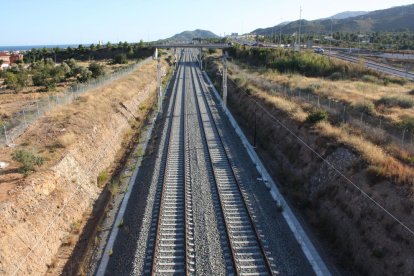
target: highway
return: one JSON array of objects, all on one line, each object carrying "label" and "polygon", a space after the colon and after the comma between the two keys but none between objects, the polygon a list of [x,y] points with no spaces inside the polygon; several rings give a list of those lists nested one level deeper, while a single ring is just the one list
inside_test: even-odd
[{"label": "highway", "polygon": [[[124,218],[128,231],[118,235],[106,270],[105,275],[214,275],[320,275],[306,257],[301,246],[293,234],[265,185],[261,181],[257,170],[211,92],[196,61],[196,51],[189,49],[182,49],[180,56],[179,63],[172,82],[172,88],[166,100],[167,107],[159,124],[159,134],[155,151],[148,159],[154,158],[150,175],[148,170],[136,180],[139,184],[137,191],[133,191]],[[141,185],[148,185],[147,192],[143,189]]]},{"label": "highway", "polygon": [[[414,73],[408,72],[404,70],[393,67],[379,63],[364,59],[364,61],[366,68],[372,69],[377,71],[395,76],[408,79],[414,81]],[[326,53],[325,55],[334,57],[342,60],[347,61],[354,63],[359,64],[361,59],[360,59],[356,57],[344,54],[337,52],[332,52],[330,53]]]}]

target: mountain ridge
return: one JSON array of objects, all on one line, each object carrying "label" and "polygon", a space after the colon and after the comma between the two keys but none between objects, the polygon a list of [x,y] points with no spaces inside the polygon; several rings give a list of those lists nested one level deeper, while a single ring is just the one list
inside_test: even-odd
[{"label": "mountain ridge", "polygon": [[[409,5],[394,7],[387,9],[378,10],[355,16],[339,19],[329,18],[313,20],[300,19],[301,25],[301,33],[311,33],[330,34],[331,30],[331,24],[333,32],[380,32],[403,31],[405,30],[414,31],[414,4]],[[299,20],[295,20],[283,26],[278,25],[271,27],[263,28],[259,28],[251,32],[251,34],[264,35],[271,35],[275,28],[281,28],[282,33],[287,34],[292,34],[298,31],[299,25]],[[332,16],[344,16],[343,12]]]}]

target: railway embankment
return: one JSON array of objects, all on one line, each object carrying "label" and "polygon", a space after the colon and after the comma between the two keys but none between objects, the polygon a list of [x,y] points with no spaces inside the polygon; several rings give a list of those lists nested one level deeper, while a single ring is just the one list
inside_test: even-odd
[{"label": "railway embankment", "polygon": [[[413,209],[412,187],[409,181],[404,183],[400,178],[380,173],[375,165],[376,159],[369,160],[359,146],[367,145],[354,143],[357,138],[350,136],[340,136],[341,132],[327,122],[313,124],[307,117],[314,110],[301,107],[282,95],[275,94],[253,85],[241,88],[234,82],[228,81],[228,105],[232,113],[252,143],[274,178],[278,180],[280,188],[296,211],[307,223],[327,255],[332,256],[342,273],[386,275],[398,274],[405,275],[412,274],[414,270],[413,264],[409,261],[413,248],[413,233],[409,231],[414,227],[412,219]],[[217,75],[218,68],[213,66],[208,74],[215,79],[218,88],[221,83],[221,77]],[[407,170],[394,170],[394,174],[406,174]],[[378,147],[369,148],[374,154]]]},{"label": "railway embankment", "polygon": [[[156,61],[146,61],[134,72],[114,82],[84,94],[72,103],[53,110],[34,123],[15,142],[15,146],[0,149],[1,159],[11,165],[0,174],[0,189],[2,189],[0,204],[0,275],[14,275],[43,274],[48,271],[53,274],[60,274],[78,241],[87,222],[94,213],[96,200],[102,196],[102,192],[114,186],[109,181],[128,150],[133,144],[133,139],[140,130],[150,109],[156,100]],[[34,170],[22,173],[21,166],[14,157],[17,151],[28,152],[38,160],[42,160]]]}]

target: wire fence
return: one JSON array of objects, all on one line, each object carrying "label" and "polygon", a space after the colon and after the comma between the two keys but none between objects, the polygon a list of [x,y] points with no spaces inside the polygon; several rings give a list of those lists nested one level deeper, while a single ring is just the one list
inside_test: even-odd
[{"label": "wire fence", "polygon": [[[382,115],[378,116],[370,114],[368,110],[362,110],[356,106],[352,106],[340,100],[330,97],[322,95],[317,95],[309,90],[295,89],[279,85],[273,84],[267,81],[259,81],[248,80],[253,81],[258,86],[265,88],[268,93],[284,97],[292,101],[309,104],[313,107],[321,108],[327,111],[332,121],[336,123],[347,123],[361,130],[362,135],[368,135],[378,144],[394,144],[399,146],[401,150],[414,154],[414,126],[410,123],[398,125],[389,121]],[[229,78],[237,87],[237,82]],[[362,108],[364,107],[364,102],[362,102]]]},{"label": "wire fence", "polygon": [[143,60],[109,74],[107,74],[84,83],[77,83],[73,85],[65,91],[61,93],[53,95],[48,95],[37,100],[32,101],[21,110],[13,115],[11,119],[7,123],[0,127],[0,146],[4,146],[13,145],[15,140],[32,124],[40,117],[44,114],[58,106],[71,103],[82,94],[91,90],[102,86],[120,78],[130,73],[151,60],[151,57]]}]

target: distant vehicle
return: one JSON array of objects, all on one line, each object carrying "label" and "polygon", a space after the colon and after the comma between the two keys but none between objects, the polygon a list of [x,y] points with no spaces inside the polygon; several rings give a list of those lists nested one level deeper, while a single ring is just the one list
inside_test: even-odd
[{"label": "distant vehicle", "polygon": [[317,53],[323,54],[324,53],[324,49],[323,49],[319,47],[317,48],[316,49],[315,47],[314,52]]}]

